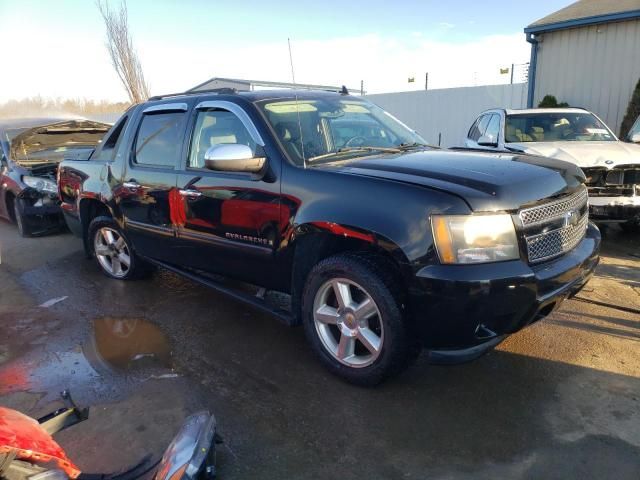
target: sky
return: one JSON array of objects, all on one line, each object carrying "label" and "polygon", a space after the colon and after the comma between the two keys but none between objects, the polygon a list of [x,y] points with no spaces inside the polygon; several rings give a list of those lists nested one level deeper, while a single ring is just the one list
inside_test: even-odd
[{"label": "sky", "polygon": [[[530,50],[522,30],[525,26],[569,4],[571,0],[540,0],[533,2],[518,0],[411,0],[325,1],[287,0],[278,1],[128,0],[129,24],[134,43],[152,94],[159,94],[183,91],[214,76],[290,82],[292,78],[287,39],[291,40],[295,80],[300,83],[338,85],[359,88],[362,80],[368,93],[423,89],[427,71],[430,89],[510,82],[509,75],[500,74],[500,68],[528,62]],[[105,45],[105,29],[93,0],[0,0],[0,102],[34,96],[122,101],[128,99],[111,65]],[[522,68],[516,68],[516,81],[522,77]],[[119,6],[120,0],[108,0],[113,7]]]}]

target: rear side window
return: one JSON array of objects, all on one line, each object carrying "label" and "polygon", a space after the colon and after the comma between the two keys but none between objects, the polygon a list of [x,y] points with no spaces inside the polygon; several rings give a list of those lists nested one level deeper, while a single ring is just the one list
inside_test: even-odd
[{"label": "rear side window", "polygon": [[168,112],[162,113],[144,114],[138,132],[134,148],[134,162],[140,165],[169,167],[174,167],[180,155],[185,112]]}]

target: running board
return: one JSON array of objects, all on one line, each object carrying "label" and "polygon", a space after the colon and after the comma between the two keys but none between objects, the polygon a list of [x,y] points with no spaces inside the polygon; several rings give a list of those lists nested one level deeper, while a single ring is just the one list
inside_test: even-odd
[{"label": "running board", "polygon": [[283,309],[269,304],[264,297],[264,290],[260,290],[261,295],[253,295],[228,286],[213,278],[188,270],[183,269],[160,261],[145,257],[145,260],[152,264],[170,271],[194,281],[210,288],[236,300],[247,304],[260,311],[275,317],[286,325],[291,326],[296,325],[294,317],[289,311]]}]

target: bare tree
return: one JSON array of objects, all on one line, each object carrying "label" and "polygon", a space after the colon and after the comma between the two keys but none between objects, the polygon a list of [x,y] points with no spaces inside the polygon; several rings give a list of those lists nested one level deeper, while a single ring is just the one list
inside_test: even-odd
[{"label": "bare tree", "polygon": [[106,0],[96,0],[96,4],[105,23],[107,34],[106,46],[109,52],[113,66],[125,89],[132,103],[141,103],[149,98],[149,88],[145,80],[140,62],[134,48],[128,24],[128,18],[126,1],[123,0],[117,11],[111,9]]}]

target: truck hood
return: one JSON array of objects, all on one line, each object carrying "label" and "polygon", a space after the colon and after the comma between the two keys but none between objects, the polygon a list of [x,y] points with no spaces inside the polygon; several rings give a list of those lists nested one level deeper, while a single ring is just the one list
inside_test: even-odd
[{"label": "truck hood", "polygon": [[474,211],[515,210],[523,206],[533,204],[541,200],[571,191],[584,182],[584,174],[573,164],[543,157],[506,153],[496,153],[462,152],[438,150],[375,156],[321,165],[317,167],[342,173],[380,178],[422,186],[454,194],[464,199]]},{"label": "truck hood", "polygon": [[640,145],[631,144],[618,141],[592,142],[565,141],[563,142],[538,142],[510,143],[506,145],[510,148],[514,148],[533,155],[540,155],[570,162],[575,164],[582,168],[600,167],[611,168],[626,164],[640,164]]}]

